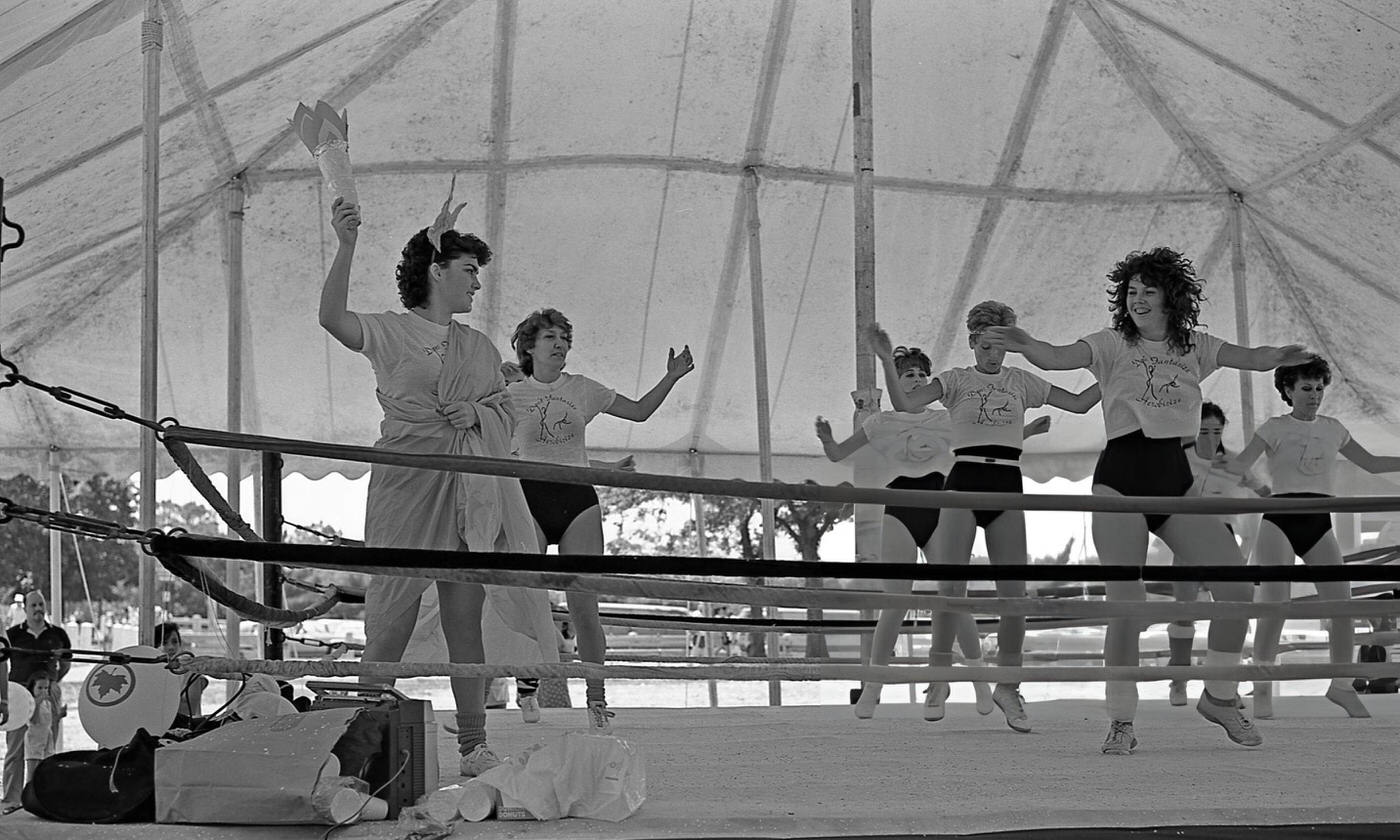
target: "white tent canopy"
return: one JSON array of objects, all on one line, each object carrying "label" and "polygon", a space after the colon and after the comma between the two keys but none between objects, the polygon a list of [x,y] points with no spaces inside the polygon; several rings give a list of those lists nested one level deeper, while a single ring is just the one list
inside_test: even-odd
[{"label": "white tent canopy", "polygon": [[[481,233],[497,252],[470,320],[506,349],[513,325],[536,307],[557,306],[576,324],[570,367],[637,397],[662,375],[667,346],[691,345],[698,369],[646,425],[600,418],[588,435],[598,453],[635,452],[643,471],[756,477],[758,452],[744,181],[757,174],[775,475],[781,480],[849,478],[824,460],[811,428],[818,413],[846,424],[855,377],[852,229],[851,12],[848,2],[346,0],[333,4],[165,0],[161,104],[159,412],[191,425],[226,428],[227,287],[224,257],[230,191],[244,192],[243,431],[365,445],[378,435],[370,366],[319,330],[316,299],[335,246],[318,170],[288,129],[294,104],[322,99],[347,109],[364,219],[351,287],[352,309],[397,309],[392,273],[399,247],[434,216],[454,172],[469,204],[457,227]],[[1374,451],[1400,452],[1400,358],[1392,334],[1400,315],[1400,72],[1400,6],[1386,0],[1278,4],[1270,0],[881,0],[873,7],[877,316],[897,342],[924,346],[938,367],[970,363],[961,323],[968,306],[987,297],[1010,302],[1033,333],[1065,343],[1107,324],[1102,277],[1127,251],[1166,243],[1191,255],[1208,284],[1203,320],[1212,333],[1251,344],[1304,343],[1328,356],[1338,377],[1325,406]],[[0,2],[0,169],[9,217],[27,227],[29,241],[5,260],[0,281],[0,347],[27,375],[139,409],[141,249],[141,24],[145,3],[134,0]],[[71,470],[137,470],[137,426],[82,413],[22,387],[0,391],[0,473],[38,470],[49,446],[61,447]],[[1104,436],[1098,409],[1084,417],[1056,416],[1053,432],[1030,443],[1029,475],[1084,477]],[[1205,395],[1227,407],[1230,445],[1241,444],[1241,380],[1225,372],[1208,381]],[[1249,392],[1259,419],[1281,406],[1267,377],[1254,376]],[[362,466],[292,459],[288,467],[315,476]],[[1073,391],[1090,383],[1084,371],[1050,377]]]}]

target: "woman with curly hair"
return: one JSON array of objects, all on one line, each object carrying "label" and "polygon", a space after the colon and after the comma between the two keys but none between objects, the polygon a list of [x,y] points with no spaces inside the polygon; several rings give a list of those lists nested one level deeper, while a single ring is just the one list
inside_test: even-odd
[{"label": "woman with curly hair", "polygon": [[[1027,409],[1047,405],[1082,414],[1099,401],[1096,387],[1079,394],[1070,393],[1023,369],[1003,365],[1005,351],[986,341],[985,332],[994,325],[1015,325],[1017,316],[1010,306],[997,301],[984,301],[972,307],[967,316],[968,344],[976,360],[973,366],[944,370],[928,383],[905,392],[900,385],[888,337],[878,325],[871,325],[869,341],[882,365],[892,404],[898,411],[915,412],[934,401],[940,401],[949,413],[954,464],[943,489],[987,493],[1022,493],[1020,461]],[[935,552],[943,563],[969,563],[977,528],[984,530],[990,562],[996,565],[1028,563],[1024,513],[1018,510],[949,508],[941,512]],[[998,664],[1007,667],[1022,666],[1026,620],[1024,616],[1001,616],[998,633]],[[1032,730],[1017,683],[999,683],[992,693],[993,702],[1004,713],[1008,726],[1019,733]],[[948,611],[935,612],[930,665],[951,665],[957,617]],[[950,688],[946,682],[931,683],[924,713],[925,720],[941,720]],[[1025,597],[1025,581],[997,580],[996,587],[1000,598]],[[948,597],[964,597],[967,585],[966,580],[941,580],[939,593]]]},{"label": "woman with curly hair", "polygon": [[[1290,413],[1272,417],[1260,426],[1247,447],[1228,465],[1231,471],[1242,475],[1261,454],[1266,456],[1276,498],[1324,498],[1333,496],[1338,454],[1371,473],[1400,471],[1400,457],[1374,455],[1357,442],[1337,419],[1318,413],[1332,373],[1326,360],[1316,356],[1302,364],[1276,368],[1273,381],[1283,401],[1291,407]],[[1254,553],[1256,565],[1293,565],[1295,555],[1309,566],[1339,566],[1344,560],[1328,512],[1308,513],[1272,513],[1264,515]],[[1284,619],[1270,616],[1257,619],[1255,634],[1255,664],[1275,665]],[[1331,663],[1353,662],[1353,618],[1347,614],[1331,617],[1329,633]],[[1348,678],[1333,678],[1325,696],[1354,718],[1371,717]],[[1272,719],[1272,682],[1254,682],[1254,716]],[[1319,581],[1315,585],[1321,599],[1341,602],[1352,597],[1349,581]],[[1264,581],[1258,589],[1258,601],[1288,601],[1291,585],[1286,581]]]},{"label": "woman with curly hair", "polygon": [[[835,441],[829,422],[818,416],[814,429],[826,455],[833,462],[842,461],[869,444],[881,457],[881,463],[895,474],[886,486],[893,489],[941,490],[952,465],[948,411],[926,409],[916,412],[886,411],[869,414],[855,433],[842,442]],[[913,563],[922,549],[927,562],[935,562],[934,539],[940,520],[939,508],[885,506],[882,522],[879,561],[887,563]],[[906,392],[929,383],[931,360],[920,348],[900,346],[892,350],[900,388]],[[900,608],[881,609],[872,640],[869,665],[886,666],[907,610]],[[967,665],[975,667],[983,665],[980,635],[973,615],[958,612],[956,634]],[[884,684],[866,681],[853,709],[857,719],[873,718]],[[977,712],[988,715],[994,708],[989,684],[974,682]],[[881,580],[884,591],[906,595],[912,591],[912,580]],[[1050,427],[1048,417],[1026,425],[1026,436],[1044,432]]]},{"label": "woman with curly hair", "polygon": [[[1198,432],[1202,381],[1220,367],[1262,371],[1306,360],[1310,356],[1299,346],[1244,348],[1198,330],[1202,285],[1190,261],[1173,249],[1159,247],[1147,252],[1132,252],[1107,275],[1111,326],[1068,345],[1049,345],[1016,326],[988,327],[988,340],[1046,370],[1090,369],[1102,388],[1107,442],[1094,471],[1093,494],[1116,496],[1183,496],[1194,483],[1181,440]],[[1107,563],[1145,564],[1149,533],[1155,533],[1171,548],[1177,563],[1205,565],[1243,565],[1244,559],[1224,523],[1211,516],[1125,513],[1094,513],[1092,531],[1097,553]],[[1230,680],[1207,680],[1196,710],[1208,720],[1221,726],[1233,742],[1247,746],[1261,745],[1262,737],[1237,705],[1238,683]],[[1111,755],[1128,755],[1138,746],[1133,726],[1138,698],[1136,682],[1109,681],[1105,700],[1111,728],[1101,751]],[[1205,664],[1226,666],[1239,664],[1249,622],[1244,618],[1212,620]],[[1105,663],[1109,665],[1138,665],[1140,623],[1132,618],[1110,620],[1105,637]],[[1253,596],[1248,582],[1212,582],[1207,586],[1215,600],[1248,601]],[[1110,600],[1146,600],[1142,581],[1112,581],[1106,586]]]},{"label": "woman with curly hair", "polygon": [[[367,357],[373,366],[383,418],[377,447],[436,455],[467,454],[509,457],[513,420],[500,369],[501,357],[486,335],[453,319],[455,314],[471,312],[481,270],[492,258],[490,247],[474,235],[457,233],[444,213],[435,224],[414,234],[403,248],[396,274],[402,312],[360,313],[347,309],[348,284],[360,220],[358,208],[337,198],[332,207],[332,225],[340,244],[320,295],[320,325],[346,347]],[[364,535],[367,545],[416,549],[537,552],[539,548],[519,484],[512,479],[375,464],[371,468]],[[399,662],[415,629],[428,579],[375,575],[366,592],[366,662]],[[482,584],[436,582],[448,655],[453,663],[484,663],[482,624],[484,593]],[[501,763],[486,743],[484,701],[485,679],[453,677],[450,682],[456,703],[456,725],[462,776],[475,776]]]},{"label": "woman with curly hair", "polygon": [[[525,379],[511,384],[508,391],[519,421],[512,440],[515,453],[522,459],[579,467],[590,467],[585,438],[586,425],[602,413],[636,422],[645,422],[660,407],[678,381],[695,368],[688,344],[681,352],[669,351],[665,372],[657,384],[637,401],[623,396],[589,377],[563,372],[573,339],[572,325],[562,313],[549,307],[530,314],[516,328],[510,340]],[[558,545],[559,555],[603,553],[602,521],[598,495],[592,485],[522,479],[521,483],[541,546]],[[577,638],[580,661],[604,664],[607,639],[599,618],[596,593],[570,590],[566,599]],[[604,681],[600,678],[586,679],[586,700],[590,733],[609,734],[614,713],[607,708]],[[522,700],[522,711],[528,719],[539,713]],[[631,469],[631,459],[624,459],[617,468]]]}]

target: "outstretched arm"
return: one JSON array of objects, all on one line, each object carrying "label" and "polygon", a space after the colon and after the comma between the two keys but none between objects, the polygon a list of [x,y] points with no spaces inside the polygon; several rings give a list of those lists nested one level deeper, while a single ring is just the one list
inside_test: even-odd
[{"label": "outstretched arm", "polygon": [[1217,361],[1220,366],[1245,370],[1262,371],[1272,370],[1280,366],[1305,364],[1313,358],[1314,354],[1304,349],[1302,345],[1244,347],[1226,342],[1218,352]]},{"label": "outstretched arm", "polygon": [[823,447],[826,457],[833,462],[840,462],[870,442],[864,429],[859,429],[852,435],[844,441],[837,443],[834,438],[830,424],[825,418],[818,416],[815,422],[816,434]]},{"label": "outstretched arm", "polygon": [[319,324],[346,347],[358,353],[364,346],[363,332],[359,320],[347,307],[349,278],[360,221],[358,207],[337,197],[332,206],[331,224],[336,233],[339,245],[323,286],[319,309]]},{"label": "outstretched arm", "polygon": [[636,422],[642,422],[648,419],[662,404],[676,383],[695,368],[690,349],[687,344],[678,355],[672,347],[668,353],[667,369],[661,380],[646,395],[636,401],[618,394],[606,411],[607,414]]},{"label": "outstretched arm", "polygon": [[1101,398],[1101,392],[1098,383],[1093,383],[1083,391],[1076,394],[1072,393],[1053,385],[1046,403],[1052,406],[1067,411],[1081,414],[1085,413],[1098,404]]},{"label": "outstretched arm", "polygon": [[1340,450],[1340,454],[1364,470],[1371,473],[1383,473],[1400,471],[1400,457],[1376,455],[1368,451],[1354,439],[1350,439]]},{"label": "outstretched arm", "polygon": [[872,324],[867,331],[866,338],[867,342],[880,361],[891,404],[896,410],[910,413],[919,411],[925,406],[941,398],[943,391],[942,383],[936,379],[907,393],[903,389],[898,371],[894,362],[892,345],[887,333],[877,324]]},{"label": "outstretched arm", "polygon": [[1092,352],[1087,344],[1082,341],[1067,345],[1053,345],[1035,338],[1023,329],[1012,326],[991,326],[984,331],[983,336],[990,344],[1021,355],[1038,368],[1045,370],[1067,370],[1088,367],[1092,361]]},{"label": "outstretched arm", "polygon": [[1256,433],[1242,452],[1241,452],[1225,465],[1226,471],[1241,478],[1243,482],[1250,474],[1250,468],[1265,450],[1266,443]]}]

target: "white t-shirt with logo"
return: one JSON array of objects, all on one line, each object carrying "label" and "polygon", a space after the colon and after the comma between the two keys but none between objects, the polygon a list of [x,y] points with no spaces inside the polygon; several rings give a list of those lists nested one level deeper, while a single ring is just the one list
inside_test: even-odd
[{"label": "white t-shirt with logo", "polygon": [[438,409],[437,391],[448,342],[448,326],[437,324],[411,312],[386,312],[379,313],[353,313],[360,323],[363,336],[363,346],[359,352],[368,358],[375,374],[377,391],[395,401],[401,401],[411,407]]},{"label": "white t-shirt with logo", "polygon": [[585,438],[585,428],[588,422],[612,405],[616,395],[615,391],[585,376],[563,373],[553,383],[541,383],[533,377],[509,385],[508,389],[516,415],[516,425],[513,438],[513,450],[522,459],[573,466],[589,466]]},{"label": "white t-shirt with logo", "polygon": [[1100,384],[1107,437],[1111,439],[1140,429],[1147,438],[1194,438],[1200,426],[1201,382],[1218,368],[1218,353],[1226,341],[1200,331],[1191,331],[1192,351],[1180,354],[1163,341],[1139,340],[1131,345],[1115,330],[1105,329],[1080,339],[1090,347],[1092,356],[1089,368]]},{"label": "white t-shirt with logo", "polygon": [[873,413],[864,419],[861,426],[871,446],[879,455],[879,465],[883,479],[882,483],[887,483],[896,476],[920,477],[933,472],[940,472],[946,475],[953,465],[949,440],[951,433],[949,412],[939,409],[927,409],[916,413],[889,411]]},{"label": "white t-shirt with logo", "polygon": [[996,374],[982,373],[972,366],[943,371],[936,377],[944,389],[940,402],[949,410],[952,426],[952,445],[954,450],[972,446],[994,445],[1022,449],[1024,436],[1024,417],[1026,409],[1044,405],[1050,393],[1051,384],[1037,375],[1016,367],[1004,367]]},{"label": "white t-shirt with logo", "polygon": [[1269,419],[1257,429],[1256,435],[1264,442],[1271,476],[1273,493],[1315,493],[1334,495],[1334,474],[1339,451],[1351,438],[1344,425],[1332,417],[1319,415],[1312,421],[1300,420],[1289,415],[1281,415]]}]

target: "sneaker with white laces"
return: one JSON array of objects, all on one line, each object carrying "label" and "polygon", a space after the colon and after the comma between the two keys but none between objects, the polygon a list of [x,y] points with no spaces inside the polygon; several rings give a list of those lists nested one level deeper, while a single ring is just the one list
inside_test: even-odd
[{"label": "sneaker with white laces", "polygon": [[926,692],[923,715],[926,721],[939,721],[945,716],[945,704],[951,692],[949,685],[945,682],[931,683]]},{"label": "sneaker with white laces", "polygon": [[468,753],[462,756],[460,762],[460,769],[462,777],[473,778],[503,763],[494,753],[486,743],[480,743]]},{"label": "sneaker with white laces", "polygon": [[1171,706],[1185,706],[1188,704],[1187,683],[1183,680],[1171,680],[1169,690],[1169,701]]},{"label": "sneaker with white laces", "polygon": [[1110,731],[1102,747],[1102,753],[1106,755],[1130,755],[1136,747],[1138,742],[1135,736],[1132,721],[1112,721]]},{"label": "sneaker with white laces", "polygon": [[591,734],[600,734],[604,735],[611,734],[611,727],[610,718],[615,717],[615,713],[609,710],[605,702],[594,701],[587,704],[587,711],[589,724],[588,729]]},{"label": "sneaker with white laces", "polygon": [[538,697],[534,694],[518,697],[518,705],[522,714],[523,723],[534,724],[541,722],[541,715]]},{"label": "sneaker with white laces", "polygon": [[1249,718],[1239,709],[1235,697],[1222,702],[1211,696],[1208,691],[1203,691],[1196,708],[1199,713],[1208,720],[1222,727],[1232,742],[1249,747],[1260,746],[1263,742],[1262,737]]},{"label": "sneaker with white laces", "polygon": [[1019,690],[1005,684],[996,686],[992,693],[992,698],[994,702],[1005,714],[1007,725],[1015,731],[1025,733],[1031,732],[1031,725],[1024,707],[1024,700]]}]

